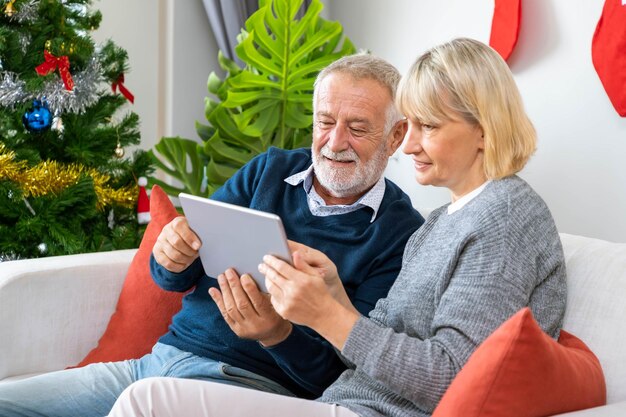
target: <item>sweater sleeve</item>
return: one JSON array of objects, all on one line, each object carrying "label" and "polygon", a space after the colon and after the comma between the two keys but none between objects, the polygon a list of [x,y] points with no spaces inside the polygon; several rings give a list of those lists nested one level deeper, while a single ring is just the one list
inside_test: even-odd
[{"label": "sweater sleeve", "polygon": [[179,273],[170,272],[156,261],[153,254],[150,255],[150,269],[151,275],[156,284],[163,289],[169,291],[184,292],[195,286],[199,278],[205,274],[199,258],[194,261],[187,269]]},{"label": "sweater sleeve", "polygon": [[[442,286],[427,337],[423,339],[380,325],[381,321],[363,318],[356,323],[341,352],[361,370],[391,391],[412,402],[422,409],[433,410],[455,376],[478,345],[503,322],[521,308],[527,305],[537,279],[537,271],[532,260],[537,256],[516,245],[508,244],[505,230],[491,233],[471,236],[459,246],[456,258],[449,263],[451,270],[450,276],[437,284]],[[404,265],[407,280],[418,279],[420,272],[419,267],[410,262]],[[529,261],[517,264],[514,277],[506,266],[509,259],[524,259]],[[404,320],[420,320],[411,316],[411,306],[406,306],[403,310]],[[425,302],[416,296],[414,303]]]},{"label": "sweater sleeve", "polygon": [[[221,187],[212,194],[211,198],[220,201],[247,207],[249,206],[254,194],[259,179],[266,165],[267,155],[264,153],[254,158],[236,173]],[[167,270],[155,261],[153,254],[150,258],[150,269],[153,280],[162,288],[169,291],[185,292],[193,287],[197,281],[204,273],[200,259],[196,259],[186,270],[179,273],[174,273]]]},{"label": "sweater sleeve", "polygon": [[255,157],[241,168],[218,189],[211,195],[211,199],[220,201],[245,207],[249,207],[251,202],[255,195],[258,184],[263,174],[268,163],[268,154],[267,152]]}]

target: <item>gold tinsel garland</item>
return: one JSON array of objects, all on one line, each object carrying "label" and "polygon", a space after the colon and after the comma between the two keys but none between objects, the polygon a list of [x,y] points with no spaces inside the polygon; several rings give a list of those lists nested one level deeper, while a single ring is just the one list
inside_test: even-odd
[{"label": "gold tinsel garland", "polygon": [[82,176],[87,175],[93,179],[95,192],[98,198],[97,207],[100,211],[109,206],[114,204],[129,208],[133,208],[136,204],[139,189],[135,186],[129,186],[115,189],[107,185],[111,177],[92,168],[87,168],[79,163],[63,164],[56,161],[44,161],[32,167],[28,168],[26,161],[15,161],[15,153],[6,149],[5,145],[0,142],[0,180],[7,179],[20,184],[25,197],[38,197],[50,194],[56,195],[66,188],[76,184]]}]

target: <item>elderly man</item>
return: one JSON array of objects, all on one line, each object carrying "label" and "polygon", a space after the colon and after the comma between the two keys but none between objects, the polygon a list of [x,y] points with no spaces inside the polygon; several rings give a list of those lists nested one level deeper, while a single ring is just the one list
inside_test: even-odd
[{"label": "elderly man", "polygon": [[[316,248],[329,255],[342,277],[351,277],[343,282],[352,303],[365,316],[379,299],[385,297],[400,269],[404,245],[409,237],[424,221],[412,207],[409,198],[394,184],[382,176],[388,160],[402,142],[408,126],[394,106],[395,91],[400,75],[389,63],[369,55],[353,55],[336,61],[320,73],[315,83],[313,148],[288,151],[273,148],[249,162],[213,195],[213,199],[279,214],[294,248],[300,243]],[[260,293],[250,276],[240,277],[231,269],[215,279],[205,275],[198,257],[200,242],[183,217],[178,217],[164,228],[153,250],[151,269],[154,281],[166,290],[186,292],[181,311],[174,317],[168,333],[161,337],[151,353],[138,360],[91,365],[0,385],[0,416],[105,416],[121,392],[134,381],[153,376],[167,376],[208,380],[282,394],[311,398],[317,396],[346,368],[331,345],[309,328],[295,325],[281,318],[273,309],[267,295]]]}]

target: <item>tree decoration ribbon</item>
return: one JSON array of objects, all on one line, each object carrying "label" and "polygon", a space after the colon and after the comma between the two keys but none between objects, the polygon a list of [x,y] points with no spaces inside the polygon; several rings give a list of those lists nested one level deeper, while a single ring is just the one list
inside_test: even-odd
[{"label": "tree decoration ribbon", "polygon": [[134,104],[134,96],[124,85],[124,73],[121,73],[115,82],[112,83],[112,89],[114,93],[117,93],[117,89],[119,88],[120,93],[129,101]]},{"label": "tree decoration ribbon", "polygon": [[25,197],[42,197],[50,194],[57,195],[63,190],[76,184],[82,176],[88,175],[93,179],[95,192],[97,196],[97,209],[102,210],[109,206],[117,205],[132,209],[136,204],[138,195],[138,190],[135,184],[116,189],[108,185],[111,179],[108,175],[101,173],[96,170],[77,163],[65,164],[50,160],[43,161],[32,167],[28,167],[26,161],[15,161],[15,153],[7,148],[4,144],[0,143],[0,180],[8,179],[18,183]]},{"label": "tree decoration ribbon", "polygon": [[47,51],[44,51],[45,62],[36,67],[36,70],[39,75],[46,75],[54,71],[58,68],[61,77],[67,91],[72,91],[74,87],[74,82],[70,73],[69,68],[70,64],[68,56],[64,56],[56,57]]}]

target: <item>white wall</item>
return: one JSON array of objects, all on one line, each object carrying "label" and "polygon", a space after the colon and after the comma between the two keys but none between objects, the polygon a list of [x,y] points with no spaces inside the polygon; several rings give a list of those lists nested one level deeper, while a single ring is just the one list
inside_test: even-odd
[{"label": "white wall", "polygon": [[[626,119],[620,118],[612,107],[592,66],[590,54],[591,40],[604,0],[524,0],[521,32],[517,48],[509,62],[539,136],[538,151],[521,175],[541,194],[551,208],[560,231],[626,243]],[[108,0],[94,3],[104,14],[103,24],[96,35],[112,38],[129,52],[132,71],[127,77],[127,85],[137,97],[134,109],[142,119],[142,147],[149,150],[162,135],[177,135],[196,139],[194,121],[204,121],[203,110],[207,76],[211,70],[218,70],[217,49],[201,1],[149,0]],[[429,47],[457,36],[467,36],[488,42],[494,1],[436,0],[322,0],[327,6],[323,16],[340,21],[357,47],[368,49],[391,62],[404,72],[418,55]],[[388,175],[408,192],[417,207],[435,207],[449,201],[446,190],[416,185],[408,158],[399,153],[388,169]]]},{"label": "white wall", "polygon": [[[591,62],[591,40],[604,0],[524,0],[520,35],[516,49],[509,62],[524,99],[527,110],[538,131],[538,151],[521,174],[542,196],[552,211],[560,231],[626,243],[626,120],[616,113],[604,91]],[[434,45],[458,36],[465,36],[488,42],[494,1],[435,0],[326,0],[331,18],[341,22],[346,33],[358,47],[370,49],[373,53],[387,59],[404,72],[418,55]],[[413,180],[412,169],[409,158],[401,154],[390,165],[386,174],[409,193],[416,206],[435,207],[449,201],[448,193],[433,187],[421,187]]]},{"label": "white wall", "polygon": [[168,120],[163,134],[169,136],[181,136],[191,139],[200,140],[195,130],[195,121],[206,123],[204,112],[204,99],[208,95],[207,84],[208,75],[212,71],[216,71],[221,77],[222,73],[217,60],[218,50],[203,4],[201,0],[186,1],[174,0],[160,0],[167,3],[166,18],[168,22],[165,32],[170,34],[169,60],[163,64],[169,65],[168,77],[165,81],[167,86],[170,90],[167,97],[167,104],[170,110],[165,116]]},{"label": "white wall", "polygon": [[103,20],[100,28],[92,34],[97,43],[110,38],[128,52],[130,69],[125,84],[135,96],[135,104],[125,106],[140,115],[142,141],[140,146],[144,149],[151,149],[162,136],[181,136],[198,140],[194,125],[196,120],[204,122],[204,99],[207,95],[206,83],[210,71],[220,71],[217,61],[217,47],[201,0],[188,1],[162,0],[107,0],[94,2],[93,7],[103,12]]},{"label": "white wall", "polygon": [[152,0],[135,0],[131,1],[115,0],[94,1],[93,8],[102,11],[103,19],[99,29],[93,32],[93,37],[96,42],[102,42],[109,38],[128,52],[130,70],[125,76],[125,85],[135,97],[134,105],[129,103],[123,108],[122,112],[133,111],[140,116],[141,148],[148,149],[156,143],[158,126],[155,122],[158,118],[159,41],[159,6]]}]

